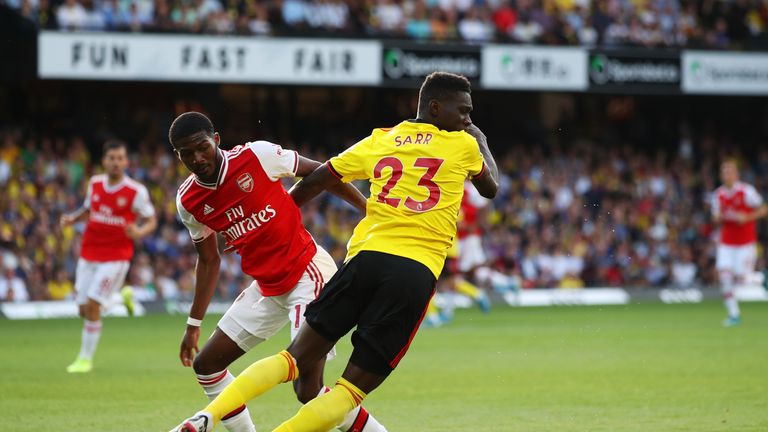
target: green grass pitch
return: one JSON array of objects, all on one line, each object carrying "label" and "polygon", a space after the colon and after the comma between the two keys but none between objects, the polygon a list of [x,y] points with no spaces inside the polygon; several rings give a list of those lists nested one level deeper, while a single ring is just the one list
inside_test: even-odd
[{"label": "green grass pitch", "polygon": [[[768,431],[768,304],[743,304],[744,323],[737,328],[721,329],[722,305],[713,302],[696,305],[634,304],[630,306],[514,309],[498,307],[488,316],[475,311],[459,311],[453,323],[443,328],[421,330],[401,365],[364,403],[391,432],[466,431]],[[77,354],[81,325],[80,320],[0,321],[0,410],[4,430],[19,432],[49,430],[76,432],[135,431],[166,431],[206,403],[191,370],[180,366],[177,351],[185,320],[182,316],[151,316],[133,319],[106,319],[93,373],[69,376],[64,370]],[[284,385],[248,404],[259,431],[268,431],[299,409],[289,385]],[[287,329],[234,364],[233,372],[287,345]],[[335,380],[350,353],[347,339],[339,345],[339,358],[327,365],[326,382]],[[207,334],[216,323],[210,316],[203,327]]]}]

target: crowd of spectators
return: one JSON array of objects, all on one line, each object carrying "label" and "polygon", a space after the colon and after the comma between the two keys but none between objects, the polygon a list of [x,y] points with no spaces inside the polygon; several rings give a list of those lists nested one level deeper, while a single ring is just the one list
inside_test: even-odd
[{"label": "crowd of spectators", "polygon": [[406,38],[422,40],[460,40],[480,44],[489,41],[556,45],[661,47],[678,46],[717,48],[739,48],[758,38],[765,38],[768,27],[768,3],[762,0],[2,0],[41,28],[69,30],[103,30],[255,35],[314,35],[351,37]]},{"label": "crowd of spectators", "polygon": [[[720,155],[715,136],[705,135],[681,139],[678,147],[649,153],[636,144],[613,146],[610,151],[584,139],[546,149],[512,148],[497,157],[502,175],[500,195],[482,211],[480,219],[490,266],[506,274],[519,277],[525,287],[635,286],[642,287],[675,286],[682,287],[713,283],[714,231],[708,208],[709,193],[718,185],[717,173]],[[100,169],[99,154],[92,154],[82,138],[37,136],[12,128],[0,132],[0,243],[0,302],[72,298],[72,285],[83,224],[62,229],[58,223],[60,215],[81,206],[88,177]],[[193,291],[195,254],[188,234],[176,215],[174,192],[187,173],[164,144],[144,142],[131,146],[129,175],[147,186],[159,217],[159,228],[139,245],[126,282],[135,288],[139,299],[189,299]],[[327,194],[302,208],[305,225],[338,262],[343,261],[345,245],[360,215],[345,203]],[[224,255],[218,297],[232,299],[247,283],[235,253]],[[755,184],[762,194],[768,192],[768,149],[744,164],[742,178]],[[321,161],[328,156],[321,151],[314,152],[301,151]]]}]

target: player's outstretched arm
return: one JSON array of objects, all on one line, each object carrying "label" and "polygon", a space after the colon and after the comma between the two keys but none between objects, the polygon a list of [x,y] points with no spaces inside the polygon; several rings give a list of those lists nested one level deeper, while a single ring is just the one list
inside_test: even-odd
[{"label": "player's outstretched arm", "polygon": [[90,209],[86,207],[80,207],[80,208],[70,213],[65,214],[61,216],[60,220],[60,224],[62,227],[71,225],[82,220],[86,220],[90,213]]},{"label": "player's outstretched arm", "polygon": [[491,199],[495,197],[498,191],[499,177],[497,165],[489,149],[486,136],[478,127],[472,124],[465,131],[475,138],[479,145],[479,149],[484,159],[485,164],[487,168],[483,172],[479,177],[472,179],[472,183],[478,191],[483,197]]},{"label": "player's outstretched arm", "polygon": [[[212,297],[218,280],[220,269],[220,257],[216,235],[212,234],[203,240],[194,244],[198,254],[196,269],[195,291],[192,305],[188,316],[193,319],[202,321]],[[188,324],[181,343],[179,356],[183,365],[189,367],[198,351],[198,342],[200,331],[199,325]]]},{"label": "player's outstretched arm", "polygon": [[[320,189],[317,193],[306,200],[300,203],[296,201],[296,197],[293,192],[297,185],[305,182],[307,177],[313,174],[319,167],[325,166],[319,162],[300,156],[296,175],[299,177],[304,177],[306,178],[292,188],[289,192],[298,206],[300,206],[313,198],[324,189],[348,202],[364,214],[366,207],[366,199],[358,189],[351,184],[345,183],[338,181],[334,183],[330,183],[327,187]],[[334,180],[337,177],[331,176]],[[327,171],[329,169],[323,168]]]},{"label": "player's outstretched arm", "polygon": [[[329,167],[325,164],[319,166],[310,174],[304,178],[290,189],[289,193],[292,197],[297,205],[301,206],[318,195],[324,190],[344,185],[339,178],[333,175]],[[364,197],[363,199],[363,210],[364,208]]]}]

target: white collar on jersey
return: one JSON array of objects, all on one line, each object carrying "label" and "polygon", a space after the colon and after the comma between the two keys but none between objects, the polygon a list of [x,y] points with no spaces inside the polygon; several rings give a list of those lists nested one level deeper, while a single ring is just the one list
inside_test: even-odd
[{"label": "white collar on jersey", "polygon": [[207,183],[200,180],[197,175],[194,175],[195,182],[201,186],[211,189],[216,189],[218,185],[222,184],[225,178],[226,174],[228,170],[228,157],[221,149],[217,149],[222,158],[222,162],[218,177],[216,183]]},{"label": "white collar on jersey", "polygon": [[109,184],[109,176],[106,174],[104,174],[104,178],[103,185],[105,191],[109,193],[115,192],[119,189],[125,184],[127,179],[127,175],[123,173],[121,180],[114,184]]},{"label": "white collar on jersey", "polygon": [[740,181],[737,181],[730,187],[724,184],[721,186],[724,192],[728,195],[729,195],[743,188],[744,183],[739,180]]}]

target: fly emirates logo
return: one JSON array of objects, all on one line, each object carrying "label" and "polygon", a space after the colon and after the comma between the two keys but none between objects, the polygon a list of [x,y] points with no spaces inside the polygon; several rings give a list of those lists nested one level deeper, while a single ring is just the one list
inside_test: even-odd
[{"label": "fly emirates logo", "polygon": [[231,224],[229,228],[225,230],[223,234],[226,235],[230,243],[235,241],[249,232],[255,230],[275,217],[276,212],[270,204],[257,213],[253,212],[249,215],[245,215],[242,205],[225,210],[225,214]]},{"label": "fly emirates logo", "polygon": [[113,215],[112,209],[108,206],[104,205],[100,205],[96,211],[91,212],[90,219],[95,222],[113,226],[123,227],[127,225],[127,222],[125,218],[121,216],[117,216]]}]

